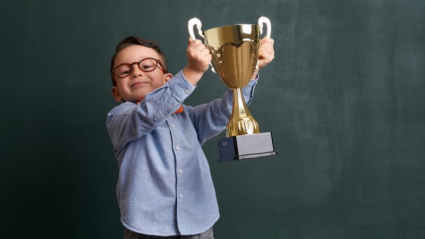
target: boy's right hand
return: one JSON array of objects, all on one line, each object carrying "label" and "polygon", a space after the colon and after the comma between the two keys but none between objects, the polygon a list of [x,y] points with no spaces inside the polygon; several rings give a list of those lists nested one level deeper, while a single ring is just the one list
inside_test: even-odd
[{"label": "boy's right hand", "polygon": [[212,55],[210,53],[209,49],[207,49],[205,45],[199,40],[193,40],[189,37],[189,42],[186,53],[188,60],[188,65],[183,69],[183,73],[185,77],[192,85],[196,85],[196,84],[200,79],[205,71],[207,71],[210,63],[212,59]]}]

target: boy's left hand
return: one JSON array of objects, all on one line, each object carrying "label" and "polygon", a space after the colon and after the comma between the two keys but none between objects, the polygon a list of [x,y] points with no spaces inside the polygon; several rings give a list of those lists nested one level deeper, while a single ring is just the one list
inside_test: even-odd
[{"label": "boy's left hand", "polygon": [[260,69],[272,62],[274,58],[274,40],[269,38],[265,38],[260,41],[260,47],[258,53],[258,59],[259,59],[258,63],[258,67],[259,69],[256,71],[254,73],[251,79],[255,79],[258,73],[258,71]]},{"label": "boy's left hand", "polygon": [[260,69],[262,68],[271,62],[274,58],[274,40],[269,38],[265,38],[260,41],[260,47],[258,53],[258,60],[259,58],[258,66]]}]

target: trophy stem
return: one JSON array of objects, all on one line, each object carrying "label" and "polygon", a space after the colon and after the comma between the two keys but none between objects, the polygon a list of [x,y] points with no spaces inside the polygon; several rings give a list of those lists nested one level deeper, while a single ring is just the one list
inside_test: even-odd
[{"label": "trophy stem", "polygon": [[229,122],[227,126],[227,137],[242,135],[261,133],[260,132],[259,126],[257,122],[252,116],[247,107],[243,96],[240,88],[234,88],[233,91],[233,106],[232,113],[230,117]]}]

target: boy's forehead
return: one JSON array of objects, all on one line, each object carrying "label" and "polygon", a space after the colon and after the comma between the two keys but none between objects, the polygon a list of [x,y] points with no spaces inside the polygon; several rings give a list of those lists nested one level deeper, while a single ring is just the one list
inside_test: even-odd
[{"label": "boy's forehead", "polygon": [[161,59],[161,57],[159,53],[155,50],[154,49],[139,45],[132,45],[123,49],[118,53],[116,57],[115,63],[114,65],[116,66],[123,63],[130,63],[139,61],[145,58],[151,57],[157,59]]}]

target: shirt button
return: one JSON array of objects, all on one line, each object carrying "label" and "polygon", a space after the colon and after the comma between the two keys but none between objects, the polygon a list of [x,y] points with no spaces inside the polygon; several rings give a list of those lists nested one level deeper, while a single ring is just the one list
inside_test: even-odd
[{"label": "shirt button", "polygon": [[179,198],[182,199],[183,197],[182,193],[181,195],[180,193]]},{"label": "shirt button", "polygon": [[190,92],[189,88],[188,90],[187,88],[185,91],[186,94],[189,94]]},{"label": "shirt button", "polygon": [[181,175],[183,171],[184,170],[180,169],[178,171]]},{"label": "shirt button", "polygon": [[173,128],[175,128],[175,125],[173,124],[170,126]]},{"label": "shirt button", "polygon": [[179,146],[176,146],[175,148],[178,152],[180,148],[179,147]]}]

